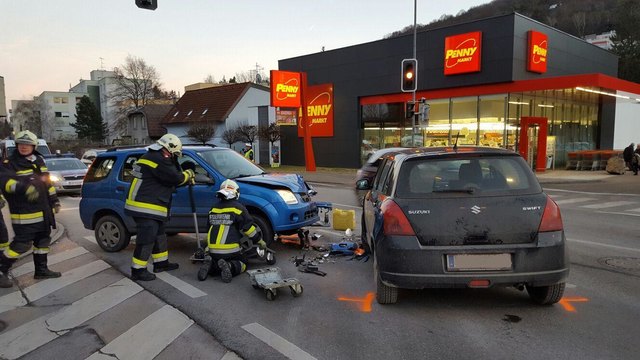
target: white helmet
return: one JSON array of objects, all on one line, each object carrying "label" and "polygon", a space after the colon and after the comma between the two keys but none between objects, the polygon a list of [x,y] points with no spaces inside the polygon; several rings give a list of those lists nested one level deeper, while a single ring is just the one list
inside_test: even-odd
[{"label": "white helmet", "polygon": [[30,145],[37,146],[38,142],[36,141],[38,140],[36,135],[32,132],[28,130],[24,130],[17,133],[15,137],[15,143],[18,144],[26,144]]},{"label": "white helmet", "polygon": [[237,183],[233,180],[227,179],[220,184],[220,190],[216,193],[220,195],[218,196],[227,200],[238,199],[240,195],[239,194],[239,187]]},{"label": "white helmet", "polygon": [[170,134],[164,134],[161,138],[157,140],[157,144],[164,148],[172,154],[178,156],[182,156],[182,144],[180,139],[176,135]]}]

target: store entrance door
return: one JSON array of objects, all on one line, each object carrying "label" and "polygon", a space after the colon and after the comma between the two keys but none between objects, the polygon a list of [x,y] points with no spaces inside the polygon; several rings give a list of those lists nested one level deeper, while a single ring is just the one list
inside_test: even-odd
[{"label": "store entrance door", "polygon": [[546,168],[546,153],[547,131],[547,125],[548,121],[546,117],[522,117],[520,123],[520,131],[519,148],[518,150],[521,155],[532,167],[536,172],[544,172]]}]

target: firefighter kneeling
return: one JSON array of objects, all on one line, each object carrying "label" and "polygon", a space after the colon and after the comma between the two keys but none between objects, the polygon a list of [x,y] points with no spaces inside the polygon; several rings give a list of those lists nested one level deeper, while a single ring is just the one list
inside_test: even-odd
[{"label": "firefighter kneeling", "polygon": [[237,183],[232,180],[224,180],[216,194],[220,201],[209,211],[209,229],[207,237],[208,247],[208,254],[198,273],[198,279],[203,282],[209,274],[220,274],[223,282],[228,283],[232,280],[232,277],[238,275],[246,270],[246,260],[240,242],[244,235],[263,249],[266,248],[266,244],[261,238],[260,229],[254,224],[253,219],[244,205],[239,202],[239,188]]}]

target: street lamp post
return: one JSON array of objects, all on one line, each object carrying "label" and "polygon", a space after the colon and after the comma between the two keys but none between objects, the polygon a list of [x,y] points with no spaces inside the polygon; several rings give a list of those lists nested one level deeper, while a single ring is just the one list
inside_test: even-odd
[{"label": "street lamp post", "polygon": [[[416,65],[417,63],[417,53],[416,49],[417,39],[417,0],[414,0],[414,13],[413,36],[413,59],[416,59]],[[412,117],[412,146],[416,146],[415,140],[416,132],[416,116],[419,115],[415,113]],[[415,107],[416,99],[416,90],[412,91],[412,102]],[[417,90],[417,72],[415,73],[416,79],[416,88]]]}]

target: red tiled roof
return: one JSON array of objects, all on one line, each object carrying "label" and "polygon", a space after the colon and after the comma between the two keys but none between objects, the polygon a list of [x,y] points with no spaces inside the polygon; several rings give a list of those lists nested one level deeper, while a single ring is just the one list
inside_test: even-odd
[{"label": "red tiled roof", "polygon": [[237,103],[248,90],[251,86],[268,91],[268,88],[248,82],[247,83],[231,84],[189,91],[186,92],[164,117],[161,122],[163,124],[169,124],[195,122],[202,122],[219,123],[224,122]]}]

